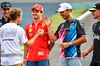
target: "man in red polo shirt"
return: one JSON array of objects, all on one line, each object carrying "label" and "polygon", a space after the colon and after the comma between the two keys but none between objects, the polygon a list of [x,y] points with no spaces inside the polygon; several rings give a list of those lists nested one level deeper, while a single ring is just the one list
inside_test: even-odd
[{"label": "man in red polo shirt", "polygon": [[[27,59],[27,66],[49,66],[49,52],[53,46],[52,44],[53,44],[51,41],[49,46],[48,43],[51,38],[52,37],[49,37],[48,33],[48,29],[46,25],[44,24],[42,16],[43,16],[43,11],[44,11],[42,6],[40,4],[36,4],[31,8],[29,9],[32,10],[32,17],[34,18],[33,22],[29,23],[26,27],[26,35],[28,39],[28,40],[32,39],[32,36],[33,38],[36,34],[38,30],[39,29],[43,29],[44,31],[44,33],[41,37],[37,38],[33,45],[28,48],[24,47],[24,59],[23,63],[25,63],[25,59]],[[28,55],[28,60],[27,57],[27,53]]]}]

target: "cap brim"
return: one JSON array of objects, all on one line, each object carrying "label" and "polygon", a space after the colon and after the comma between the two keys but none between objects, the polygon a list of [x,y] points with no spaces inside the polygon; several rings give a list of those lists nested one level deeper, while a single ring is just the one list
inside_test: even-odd
[{"label": "cap brim", "polygon": [[96,8],[90,8],[89,11],[91,11],[91,12],[96,10]]},{"label": "cap brim", "polygon": [[10,7],[3,7],[2,9],[8,8],[12,8]]},{"label": "cap brim", "polygon": [[37,8],[32,8],[34,7],[30,8],[30,10],[35,9],[40,10]]},{"label": "cap brim", "polygon": [[30,8],[31,11],[33,8]]},{"label": "cap brim", "polygon": [[61,12],[67,9],[58,9],[60,10],[56,10],[55,13]]}]

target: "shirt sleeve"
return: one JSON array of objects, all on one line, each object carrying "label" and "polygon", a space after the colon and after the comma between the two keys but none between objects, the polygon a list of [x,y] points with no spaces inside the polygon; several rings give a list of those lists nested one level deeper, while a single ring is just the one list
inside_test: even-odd
[{"label": "shirt sleeve", "polygon": [[86,35],[84,27],[84,23],[80,21],[80,23],[78,20],[76,28],[77,30],[77,34],[78,38],[79,38],[84,35]]},{"label": "shirt sleeve", "polygon": [[21,43],[23,43],[23,44],[27,42],[28,40],[25,34],[25,32],[23,28],[21,28],[20,35],[19,35]]}]

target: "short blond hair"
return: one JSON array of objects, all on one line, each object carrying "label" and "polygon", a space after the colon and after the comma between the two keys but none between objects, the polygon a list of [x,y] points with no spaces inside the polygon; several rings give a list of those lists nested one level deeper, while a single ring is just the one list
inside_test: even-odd
[{"label": "short blond hair", "polygon": [[20,17],[22,12],[24,12],[19,8],[11,8],[9,12],[10,20],[15,20],[17,17],[18,15]]}]

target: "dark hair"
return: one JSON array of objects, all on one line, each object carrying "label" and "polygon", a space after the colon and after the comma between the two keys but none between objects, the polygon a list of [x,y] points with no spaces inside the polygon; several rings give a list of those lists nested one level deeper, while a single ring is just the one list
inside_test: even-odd
[{"label": "dark hair", "polygon": [[19,8],[11,8],[11,10],[9,12],[10,20],[15,20],[17,17],[18,15],[20,17],[22,12],[24,12]]}]

